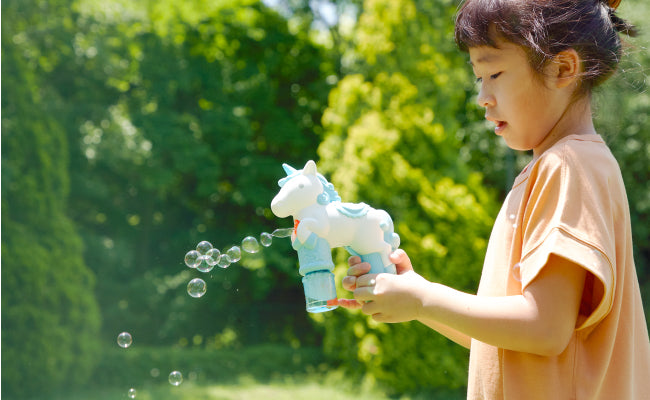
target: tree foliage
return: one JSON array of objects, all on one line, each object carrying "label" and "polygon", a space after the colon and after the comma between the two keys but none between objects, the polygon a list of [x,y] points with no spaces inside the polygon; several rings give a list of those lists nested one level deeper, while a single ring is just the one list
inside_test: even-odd
[{"label": "tree foliage", "polygon": [[[49,4],[48,20],[29,10],[29,3],[5,1],[2,5],[2,79],[2,296],[2,395],[20,398],[83,383],[90,375],[96,362],[100,316],[93,290],[96,279],[82,259],[83,243],[75,227],[66,213],[69,190],[67,136],[56,117],[61,99],[47,88],[41,72],[51,66],[47,53],[61,47],[65,33],[51,34],[49,29],[53,19],[61,21],[60,4]],[[47,31],[49,45],[32,48],[42,54],[25,54],[28,50],[14,45],[21,40],[20,33],[39,29]]]}]

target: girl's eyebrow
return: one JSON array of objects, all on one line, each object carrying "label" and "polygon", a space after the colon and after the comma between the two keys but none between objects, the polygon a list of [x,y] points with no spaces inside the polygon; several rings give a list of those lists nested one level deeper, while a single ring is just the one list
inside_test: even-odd
[{"label": "girl's eyebrow", "polygon": [[[499,58],[498,54],[489,53],[488,54],[484,54],[479,57],[476,61],[476,65],[477,64],[493,62],[494,60]],[[475,65],[475,64],[470,58],[469,63],[469,64],[473,66]]]}]

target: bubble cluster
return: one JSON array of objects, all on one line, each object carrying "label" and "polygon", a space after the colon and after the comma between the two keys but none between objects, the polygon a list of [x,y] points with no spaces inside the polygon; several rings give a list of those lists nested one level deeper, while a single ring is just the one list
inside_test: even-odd
[{"label": "bubble cluster", "polygon": [[178,386],[182,383],[183,378],[181,372],[177,371],[172,371],[169,375],[168,379],[171,385]]},{"label": "bubble cluster", "polygon": [[128,348],[132,343],[132,337],[130,333],[126,332],[123,332],[118,335],[117,340],[118,345],[123,348]]},{"label": "bubble cluster", "polygon": [[195,298],[201,297],[205,294],[207,290],[206,283],[202,279],[198,278],[194,278],[188,283],[187,287],[187,291],[189,295]]},{"label": "bubble cluster", "polygon": [[[276,229],[271,233],[265,232],[260,234],[259,240],[253,236],[248,236],[243,239],[240,246],[234,245],[222,253],[219,249],[215,248],[209,241],[202,241],[197,244],[196,248],[191,250],[186,253],[184,261],[188,268],[192,268],[204,273],[212,271],[215,266],[225,269],[231,265],[240,261],[242,257],[242,251],[246,253],[253,254],[258,253],[262,248],[271,246],[274,238],[283,238],[290,237],[293,232],[293,228],[282,228]],[[206,284],[202,279],[196,278],[188,282],[187,291],[190,296],[197,298],[203,296],[206,292]]]}]

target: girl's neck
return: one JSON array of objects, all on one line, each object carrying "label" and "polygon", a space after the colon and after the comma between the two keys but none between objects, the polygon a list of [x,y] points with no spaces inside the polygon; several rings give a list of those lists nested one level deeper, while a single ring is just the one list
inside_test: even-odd
[{"label": "girl's neck", "polygon": [[570,135],[596,134],[593,122],[591,107],[591,101],[589,96],[585,96],[569,105],[558,121],[548,134],[533,150],[533,162],[537,160],[542,154],[560,140]]}]

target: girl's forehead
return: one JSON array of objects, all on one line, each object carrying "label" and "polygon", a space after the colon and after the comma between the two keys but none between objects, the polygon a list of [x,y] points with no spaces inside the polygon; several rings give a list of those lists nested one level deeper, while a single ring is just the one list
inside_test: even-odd
[{"label": "girl's forehead", "polygon": [[504,41],[500,41],[496,43],[496,47],[490,46],[478,46],[469,48],[470,62],[474,67],[485,65],[497,62],[503,62],[510,61],[521,62],[522,60],[526,60],[526,53],[521,47],[512,43]]}]

